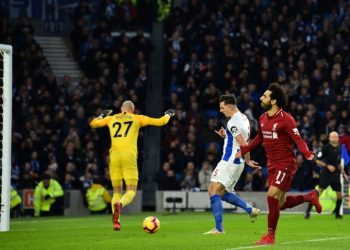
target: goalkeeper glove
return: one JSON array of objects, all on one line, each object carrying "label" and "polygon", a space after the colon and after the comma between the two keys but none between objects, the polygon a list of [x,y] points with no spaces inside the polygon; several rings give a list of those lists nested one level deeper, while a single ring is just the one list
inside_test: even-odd
[{"label": "goalkeeper glove", "polygon": [[109,115],[114,111],[110,109],[105,109],[105,111],[104,109],[98,117],[103,118]]},{"label": "goalkeeper glove", "polygon": [[173,109],[168,109],[167,112],[166,110],[164,114],[166,115],[170,115],[168,116],[172,117],[176,114],[175,113]]}]

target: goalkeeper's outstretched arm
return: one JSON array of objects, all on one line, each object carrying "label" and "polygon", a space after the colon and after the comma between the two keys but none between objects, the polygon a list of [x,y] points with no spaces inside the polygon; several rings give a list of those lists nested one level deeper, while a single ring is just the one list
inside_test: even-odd
[{"label": "goalkeeper's outstretched arm", "polygon": [[113,110],[109,109],[104,109],[97,118],[105,118],[105,117],[110,115],[111,113],[112,115]]},{"label": "goalkeeper's outstretched arm", "polygon": [[166,111],[165,110],[164,116],[163,116],[160,118],[152,118],[147,116],[143,116],[146,118],[142,124],[142,126],[152,125],[153,126],[163,126],[167,124],[169,122],[170,118],[174,116],[175,114],[174,110],[170,109]]},{"label": "goalkeeper's outstretched arm", "polygon": [[96,128],[100,127],[107,126],[111,116],[110,115],[113,111],[110,109],[105,109],[96,117],[90,122],[90,127],[92,128]]}]

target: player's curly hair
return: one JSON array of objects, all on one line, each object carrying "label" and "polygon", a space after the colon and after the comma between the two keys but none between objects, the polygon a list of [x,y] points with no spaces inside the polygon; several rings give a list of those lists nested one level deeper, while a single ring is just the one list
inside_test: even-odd
[{"label": "player's curly hair", "polygon": [[268,90],[271,91],[271,92],[270,96],[271,100],[276,100],[276,104],[277,106],[282,108],[288,105],[288,97],[281,85],[280,85],[277,83],[272,83],[268,86]]},{"label": "player's curly hair", "polygon": [[225,105],[229,104],[233,105],[237,105],[237,101],[235,96],[233,95],[221,95],[220,100],[218,101],[223,102],[224,102]]}]

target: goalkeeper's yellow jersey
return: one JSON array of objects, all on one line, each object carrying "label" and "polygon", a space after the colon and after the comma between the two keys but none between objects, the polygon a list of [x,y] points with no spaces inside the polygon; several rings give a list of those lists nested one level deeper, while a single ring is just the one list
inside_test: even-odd
[{"label": "goalkeeper's yellow jersey", "polygon": [[158,126],[162,126],[168,123],[170,117],[169,115],[165,115],[160,118],[153,118],[143,115],[139,115],[131,113],[123,112],[115,115],[109,116],[104,117],[106,118],[94,118],[90,123],[91,128],[97,128],[107,126],[109,127],[110,136],[111,140],[111,150],[115,149],[124,148],[124,149],[129,148],[137,153],[137,142],[139,130],[142,127],[149,125]]}]

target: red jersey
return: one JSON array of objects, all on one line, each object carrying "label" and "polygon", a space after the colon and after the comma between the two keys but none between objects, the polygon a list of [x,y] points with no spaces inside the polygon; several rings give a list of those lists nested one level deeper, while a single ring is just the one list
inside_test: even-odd
[{"label": "red jersey", "polygon": [[258,134],[248,146],[241,147],[242,155],[250,151],[257,146],[262,143],[265,149],[267,157],[267,166],[269,170],[274,168],[278,169],[282,169],[286,172],[294,175],[296,171],[296,162],[293,150],[293,145],[296,144],[298,149],[304,156],[306,158],[310,157],[312,154],[304,140],[302,139],[296,126],[296,122],[292,116],[281,109],[270,118],[266,112],[259,117],[259,125]]}]

